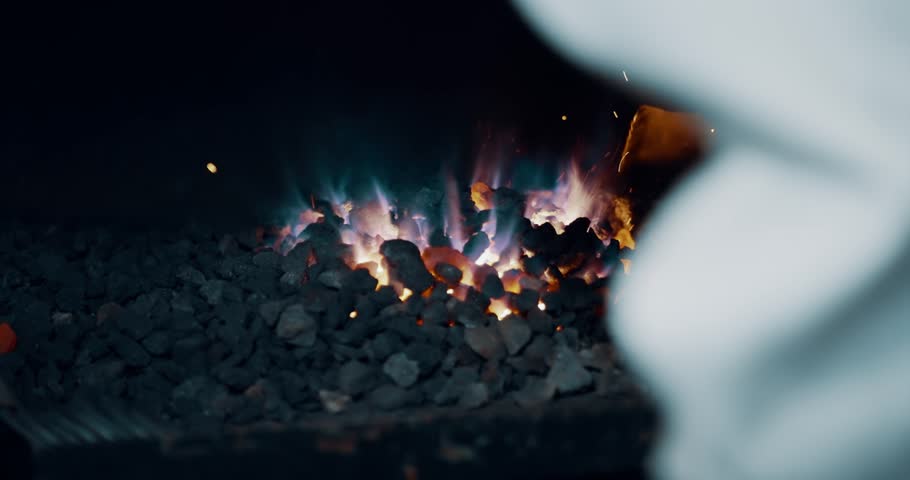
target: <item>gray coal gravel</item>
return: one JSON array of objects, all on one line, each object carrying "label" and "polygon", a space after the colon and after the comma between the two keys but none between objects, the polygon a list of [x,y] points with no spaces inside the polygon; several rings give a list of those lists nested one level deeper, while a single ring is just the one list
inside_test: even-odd
[{"label": "gray coal gravel", "polygon": [[[173,232],[126,232],[102,229],[73,230],[15,226],[0,229],[0,323],[9,323],[19,338],[15,351],[0,355],[0,376],[23,403],[67,402],[79,398],[105,398],[134,407],[167,422],[185,425],[208,422],[233,425],[264,421],[289,421],[318,412],[379,411],[434,405],[469,409],[506,400],[521,408],[543,405],[558,396],[597,393],[608,396],[635,395],[635,387],[615,358],[602,323],[604,284],[565,277],[555,291],[542,281],[522,283],[523,289],[510,289],[494,274],[471,286],[459,285],[464,273],[453,264],[441,262],[428,270],[416,245],[405,240],[387,240],[379,247],[392,280],[414,292],[404,303],[393,286],[377,287],[377,280],[364,268],[355,268],[333,218],[310,225],[280,253],[250,231],[219,233],[196,226]],[[604,254],[584,221],[569,225],[561,236],[547,224],[536,227],[519,220],[515,240],[530,256],[519,259],[526,272],[538,278],[563,259]],[[493,297],[508,304],[513,312],[501,321],[487,310]],[[473,238],[465,248],[471,258],[492,239],[472,229]],[[452,244],[442,231],[433,231],[436,245]],[[523,202],[504,191],[503,201],[518,208]],[[480,223],[489,212],[465,219]],[[439,202],[434,196],[422,195],[422,202]]]}]

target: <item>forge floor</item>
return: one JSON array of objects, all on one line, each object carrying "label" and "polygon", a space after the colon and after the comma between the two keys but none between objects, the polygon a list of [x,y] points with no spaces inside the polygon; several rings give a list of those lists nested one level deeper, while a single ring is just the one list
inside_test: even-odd
[{"label": "forge floor", "polygon": [[316,414],[292,425],[265,424],[212,431],[161,430],[143,437],[112,442],[60,444],[39,450],[35,458],[36,478],[50,480],[66,478],[119,479],[232,479],[369,478],[384,479],[513,478],[532,479],[559,478],[644,479],[641,467],[652,440],[655,426],[653,411],[640,399],[606,399],[589,395],[557,400],[539,408],[519,409],[509,402],[496,402],[476,410],[430,407],[383,413]]}]

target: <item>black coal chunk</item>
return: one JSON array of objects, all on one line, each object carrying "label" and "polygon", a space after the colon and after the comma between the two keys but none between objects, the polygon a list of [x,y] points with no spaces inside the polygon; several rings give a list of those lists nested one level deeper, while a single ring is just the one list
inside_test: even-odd
[{"label": "black coal chunk", "polygon": [[475,383],[479,380],[479,375],[476,367],[471,367],[463,366],[454,369],[451,376],[446,380],[442,387],[432,397],[433,402],[438,405],[443,405],[450,404],[460,399],[467,387]]},{"label": "black coal chunk", "polygon": [[369,365],[356,361],[349,361],[342,366],[338,372],[338,385],[341,391],[349,395],[354,396],[358,395],[370,389],[375,385],[377,378],[377,373],[375,368]]},{"label": "black coal chunk", "polygon": [[485,295],[491,298],[501,298],[505,293],[504,287],[502,282],[497,273],[491,273],[484,278],[482,283],[481,290]]},{"label": "black coal chunk", "polygon": [[312,346],[315,343],[319,325],[316,319],[300,304],[292,304],[285,309],[281,314],[275,330],[277,336],[291,344],[306,347]]},{"label": "black coal chunk", "polygon": [[170,352],[172,342],[172,338],[167,332],[160,331],[152,333],[143,339],[141,343],[149,353],[158,356],[162,356]]},{"label": "black coal chunk", "polygon": [[519,312],[526,313],[538,308],[539,293],[537,291],[529,289],[522,289],[519,294],[515,298],[513,304],[514,306]]},{"label": "black coal chunk", "polygon": [[553,361],[551,368],[545,380],[554,385],[559,393],[566,394],[573,393],[584,389],[593,383],[593,376],[583,366],[576,353],[563,345],[557,345],[554,350]]},{"label": "black coal chunk", "polygon": [[378,282],[370,273],[367,269],[359,268],[361,269],[356,269],[348,275],[345,281],[345,287],[356,293],[366,293],[374,291]]},{"label": "black coal chunk", "polygon": [[432,247],[451,247],[452,245],[451,240],[445,233],[444,229],[440,228],[434,228],[429,237],[429,245]]},{"label": "black coal chunk", "polygon": [[417,362],[420,370],[421,375],[425,375],[433,371],[443,359],[444,354],[439,347],[428,343],[418,343],[414,342],[407,346],[404,351],[408,358]]},{"label": "black coal chunk", "polygon": [[279,265],[281,270],[287,273],[295,273],[301,275],[306,271],[310,258],[313,253],[312,243],[304,241],[297,244],[284,256],[280,258]]},{"label": "black coal chunk", "polygon": [[485,383],[475,382],[466,386],[459,397],[458,404],[460,407],[472,409],[485,405],[490,400],[490,393],[488,387]]},{"label": "black coal chunk", "polygon": [[543,378],[534,376],[529,376],[526,381],[524,387],[520,390],[513,393],[512,397],[518,405],[526,408],[539,406],[546,403],[552,399],[556,392],[556,386]]},{"label": "black coal chunk", "polygon": [[456,286],[460,283],[463,276],[463,272],[455,266],[444,262],[439,262],[435,268],[435,273],[446,282],[449,286]]},{"label": "black coal chunk", "polygon": [[404,347],[404,343],[401,338],[400,335],[392,331],[383,331],[374,338],[371,343],[372,350],[376,360],[380,361],[384,360],[392,354],[399,351]]},{"label": "black coal chunk", "polygon": [[399,386],[406,388],[416,383],[420,373],[418,362],[411,360],[404,351],[392,355],[387,358],[383,365],[383,372]]},{"label": "black coal chunk", "polygon": [[524,232],[521,236],[522,247],[536,254],[535,258],[539,255],[546,257],[553,255],[558,247],[558,235],[554,227],[549,223],[544,223],[540,225]]},{"label": "black coal chunk", "polygon": [[278,268],[280,263],[281,257],[277,252],[270,250],[264,250],[253,255],[252,260],[253,264],[259,267]]},{"label": "black coal chunk", "polygon": [[228,367],[215,369],[215,375],[218,380],[230,388],[237,390],[241,390],[245,389],[251,385],[256,381],[256,375],[251,369],[235,367]]},{"label": "black coal chunk", "polygon": [[507,317],[498,322],[499,332],[509,354],[515,355],[531,340],[532,332],[526,321],[522,318],[516,315],[508,315]]},{"label": "black coal chunk", "polygon": [[137,341],[127,336],[118,334],[111,338],[111,347],[124,361],[128,366],[137,367],[147,366],[151,361],[151,357]]},{"label": "black coal chunk", "polygon": [[488,327],[481,327],[469,328],[465,330],[465,341],[471,348],[475,352],[486,359],[495,359],[504,356],[506,352],[506,348],[497,326],[493,325]]},{"label": "black coal chunk", "polygon": [[490,240],[487,234],[481,231],[473,235],[465,244],[462,251],[463,254],[473,261],[476,261],[490,245]]},{"label": "black coal chunk", "polygon": [[380,252],[383,256],[388,266],[390,278],[399,282],[416,293],[426,291],[433,283],[433,277],[427,270],[420,255],[418,247],[412,243],[405,240],[397,239],[385,241],[380,247]]}]

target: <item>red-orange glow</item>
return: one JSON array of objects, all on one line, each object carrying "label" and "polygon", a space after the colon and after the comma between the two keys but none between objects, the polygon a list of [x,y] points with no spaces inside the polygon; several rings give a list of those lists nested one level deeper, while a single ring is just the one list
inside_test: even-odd
[{"label": "red-orange glow", "polygon": [[471,185],[471,198],[475,206],[479,210],[488,210],[493,208],[493,190],[487,184],[478,181]]},{"label": "red-orange glow", "polygon": [[555,329],[557,333],[558,332],[561,331],[564,329],[563,325],[557,325]]},{"label": "red-orange glow", "polygon": [[10,353],[15,350],[17,343],[17,335],[8,323],[0,323],[0,354]]},{"label": "red-orange glow", "polygon": [[[473,283],[474,273],[474,265],[472,261],[460,252],[450,247],[429,247],[423,250],[422,258],[427,269],[436,277],[435,269],[438,263],[449,263],[462,271],[463,276],[461,283],[469,285]],[[442,279],[437,276],[438,279]]]},{"label": "red-orange glow", "polygon": [[513,269],[504,272],[501,276],[501,278],[505,291],[516,294],[520,293],[522,287],[521,284],[521,278],[524,276],[528,276],[523,272],[517,269]]},{"label": "red-orange glow", "polygon": [[419,326],[423,326],[424,324],[424,320],[422,318],[418,318],[416,321],[416,324]]},{"label": "red-orange glow", "polygon": [[503,320],[506,317],[513,312],[504,299],[492,299],[490,305],[488,309],[489,312],[495,314],[499,320]]}]

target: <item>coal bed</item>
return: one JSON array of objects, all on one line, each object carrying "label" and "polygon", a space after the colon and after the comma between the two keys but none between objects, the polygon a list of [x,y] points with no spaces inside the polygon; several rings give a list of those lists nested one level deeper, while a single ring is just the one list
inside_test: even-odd
[{"label": "coal bed", "polygon": [[[631,265],[628,232],[601,211],[616,210],[611,202],[596,207],[592,218],[558,219],[565,211],[556,200],[548,205],[546,222],[529,213],[530,195],[477,182],[459,195],[455,216],[445,195],[424,188],[412,202],[344,203],[316,199],[289,224],[225,233],[197,225],[170,233],[12,225],[0,234],[0,320],[6,338],[0,358],[0,375],[9,392],[1,392],[4,419],[40,449],[56,454],[56,465],[69,465],[60,447],[123,440],[170,438],[172,447],[202,435],[211,451],[218,450],[210,438],[250,439],[256,434],[301,436],[315,448],[295,450],[315,463],[326,454],[379,456],[395,470],[414,464],[416,452],[430,444],[448,462],[454,454],[465,465],[494,467],[514,461],[515,447],[489,440],[507,432],[525,453],[543,459],[562,451],[553,445],[576,442],[575,451],[594,450],[574,467],[582,474],[634,468],[642,459],[653,424],[647,400],[624,370],[602,320],[612,300],[608,280]],[[377,425],[397,439],[393,454],[366,446]],[[438,443],[464,428],[457,447],[444,449]]]}]

